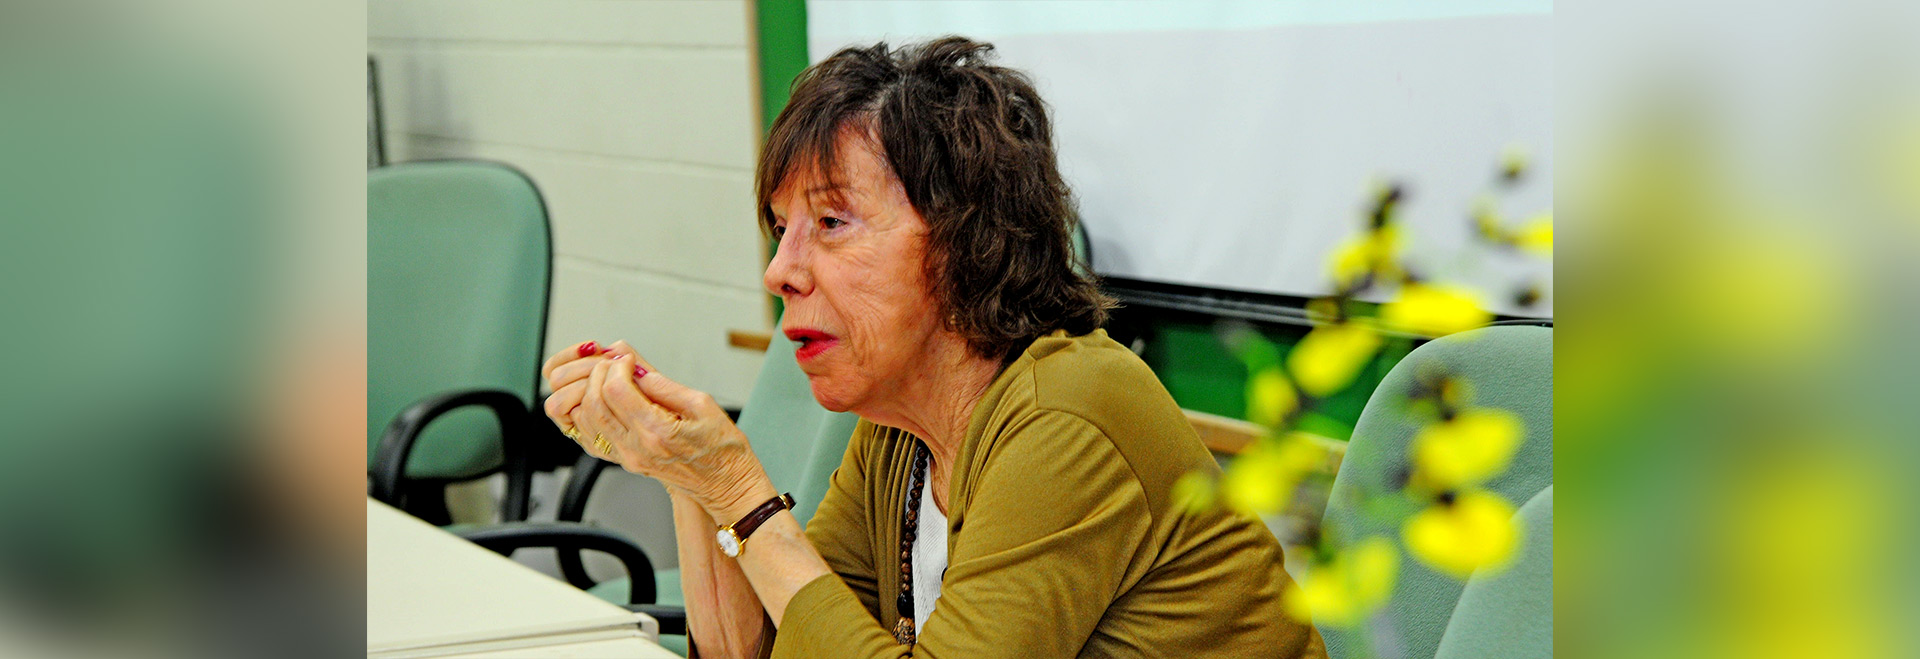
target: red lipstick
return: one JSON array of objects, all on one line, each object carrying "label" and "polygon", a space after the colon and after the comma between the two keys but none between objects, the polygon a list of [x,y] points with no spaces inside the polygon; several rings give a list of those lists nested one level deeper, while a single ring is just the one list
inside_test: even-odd
[{"label": "red lipstick", "polygon": [[796,360],[803,363],[808,361],[837,344],[838,339],[831,335],[817,330],[801,328],[783,330],[786,336],[797,344],[796,355]]}]

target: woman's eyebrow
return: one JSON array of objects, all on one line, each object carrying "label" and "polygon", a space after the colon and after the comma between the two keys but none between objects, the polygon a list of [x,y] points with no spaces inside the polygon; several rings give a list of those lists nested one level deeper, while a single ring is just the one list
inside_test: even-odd
[{"label": "woman's eyebrow", "polygon": [[832,200],[842,200],[852,189],[851,187],[843,184],[831,184],[810,188],[805,192],[810,198],[815,197],[822,197]]},{"label": "woman's eyebrow", "polygon": [[855,191],[852,187],[842,184],[832,184],[809,188],[806,192],[809,198],[817,203],[824,202],[828,205],[837,206],[846,206],[850,201],[848,194]]}]

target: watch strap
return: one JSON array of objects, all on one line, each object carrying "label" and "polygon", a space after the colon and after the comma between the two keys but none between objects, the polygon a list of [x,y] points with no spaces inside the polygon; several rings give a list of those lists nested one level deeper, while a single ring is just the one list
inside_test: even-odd
[{"label": "watch strap", "polygon": [[790,493],[784,493],[763,503],[748,513],[744,518],[725,528],[729,528],[742,544],[760,526],[778,512],[794,508],[794,501]]}]

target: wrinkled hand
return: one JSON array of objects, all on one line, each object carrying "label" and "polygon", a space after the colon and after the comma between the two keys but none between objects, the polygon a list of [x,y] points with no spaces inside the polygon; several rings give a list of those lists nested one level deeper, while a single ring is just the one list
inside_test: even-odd
[{"label": "wrinkled hand", "polygon": [[[590,377],[595,366],[615,356],[633,353],[623,342],[617,342],[612,346],[602,347],[592,340],[556,353],[543,364],[542,373],[552,392],[544,404],[545,413],[561,430],[576,441],[581,441],[571,416],[583,400]],[[591,454],[604,459],[608,457],[593,450],[591,446],[583,446]]]},{"label": "wrinkled hand", "polygon": [[629,471],[656,478],[671,490],[686,494],[718,518],[760,501],[748,501],[771,487],[745,436],[710,396],[661,376],[624,341],[602,348],[591,342],[562,351],[549,359],[543,369],[554,393],[546,400],[545,413],[590,454],[617,464]]}]

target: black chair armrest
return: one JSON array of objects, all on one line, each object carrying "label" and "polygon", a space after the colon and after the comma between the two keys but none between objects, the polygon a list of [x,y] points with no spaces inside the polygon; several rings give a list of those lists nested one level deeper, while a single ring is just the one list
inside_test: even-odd
[{"label": "black chair armrest", "polygon": [[660,634],[679,635],[687,635],[687,621],[684,607],[652,604],[630,604],[625,607],[632,611],[646,614],[660,622]]},{"label": "black chair armrest", "polygon": [[500,426],[503,456],[506,463],[507,485],[501,518],[510,521],[525,520],[529,512],[531,481],[530,453],[526,435],[531,415],[526,402],[510,392],[490,389],[474,389],[449,392],[428,397],[406,408],[388,425],[379,442],[372,477],[372,496],[376,499],[397,506],[400,489],[405,477],[405,464],[415,442],[428,424],[448,411],[469,406],[482,406],[492,411]]},{"label": "black chair armrest", "polygon": [[[562,522],[583,522],[588,497],[602,472],[610,463],[583,453],[574,466],[556,513],[556,520]],[[559,551],[556,558],[561,572],[570,583],[577,583],[588,580],[578,551]]]},{"label": "black chair armrest", "polygon": [[588,498],[605,468],[613,464],[583,452],[574,465],[561,497],[556,513],[557,522],[578,522],[583,521]]},{"label": "black chair armrest", "polygon": [[[508,557],[517,549],[552,547],[564,555],[584,550],[604,552],[615,557],[627,570],[631,584],[629,604],[652,604],[658,600],[653,566],[644,549],[622,535],[609,530],[575,523],[543,523],[521,522],[461,530],[457,532],[460,537]],[[582,573],[580,581],[568,580],[572,585],[583,590],[596,585]]]}]

